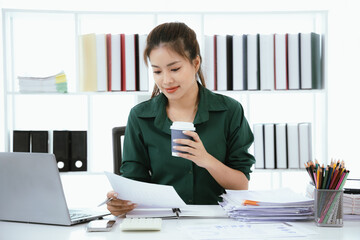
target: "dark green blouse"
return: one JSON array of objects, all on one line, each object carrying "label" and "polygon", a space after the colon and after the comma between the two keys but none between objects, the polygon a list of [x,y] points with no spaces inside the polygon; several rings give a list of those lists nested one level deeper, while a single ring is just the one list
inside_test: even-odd
[{"label": "dark green blouse", "polygon": [[[188,204],[217,204],[224,190],[214,179],[206,169],[199,167],[188,159],[171,156],[171,143],[170,126],[172,122],[167,116],[166,111],[167,99],[163,93],[153,98],[134,107],[131,111],[128,119],[124,141],[124,150],[121,170],[122,176],[136,180],[153,183],[168,185],[172,185],[183,200]],[[199,84],[199,105],[194,121],[195,128],[208,153],[231,168],[242,171],[250,180],[251,167],[255,162],[254,157],[247,152],[254,139],[253,135],[244,114],[240,103],[229,97],[213,93]]]}]

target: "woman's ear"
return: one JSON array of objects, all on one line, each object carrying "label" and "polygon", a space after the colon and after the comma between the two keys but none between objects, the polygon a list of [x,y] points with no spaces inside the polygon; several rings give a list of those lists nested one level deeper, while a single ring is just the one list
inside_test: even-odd
[{"label": "woman's ear", "polygon": [[197,73],[200,67],[200,57],[198,54],[197,57],[193,60],[193,64],[195,68],[195,69]]}]

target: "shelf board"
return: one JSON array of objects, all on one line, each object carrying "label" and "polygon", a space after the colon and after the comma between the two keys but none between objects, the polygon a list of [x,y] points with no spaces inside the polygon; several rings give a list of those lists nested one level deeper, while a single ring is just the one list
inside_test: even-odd
[{"label": "shelf board", "polygon": [[98,175],[99,176],[103,176],[105,175],[104,172],[100,172],[86,171],[69,171],[67,172],[59,172],[61,176],[71,175],[90,176],[94,176]]},{"label": "shelf board", "polygon": [[298,168],[300,169],[255,169],[251,170],[254,171],[251,173],[261,173],[278,172],[306,172],[306,170],[302,168]]},{"label": "shelf board", "polygon": [[17,92],[7,92],[8,95],[30,95],[28,96],[35,95],[44,95],[44,96],[48,95],[67,96],[76,95],[74,96],[82,95],[86,96],[99,95],[141,95],[139,96],[151,95],[151,92],[139,91],[116,91],[112,92],[70,92],[66,93],[46,92],[29,92],[25,93]]},{"label": "shelf board", "polygon": [[[24,93],[20,92],[15,92],[11,91],[6,93],[9,95],[151,95],[151,92],[145,91],[119,91],[99,92],[70,92],[66,93],[46,92],[28,92]],[[327,90],[323,89],[308,89],[304,90],[243,90],[213,91],[213,92],[221,94],[242,94],[246,95],[269,94],[292,94],[296,93],[297,94],[301,94],[303,93],[306,94],[323,93]]]},{"label": "shelf board", "polygon": [[300,90],[302,89],[299,89],[295,90],[240,90],[222,91],[213,91],[220,94],[232,94],[230,93],[239,94],[246,94],[250,95],[263,94],[284,94],[303,93],[323,93],[327,90],[323,89],[308,89]]}]

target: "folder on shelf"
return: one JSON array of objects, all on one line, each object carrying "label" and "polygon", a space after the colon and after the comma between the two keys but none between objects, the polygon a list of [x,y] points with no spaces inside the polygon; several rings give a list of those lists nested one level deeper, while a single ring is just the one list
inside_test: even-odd
[{"label": "folder on shelf", "polygon": [[30,152],[30,131],[26,131],[14,130],[13,133],[13,152]]},{"label": "folder on shelf", "polygon": [[268,169],[274,169],[276,168],[275,161],[275,137],[274,124],[270,123],[266,123],[265,125],[264,123],[264,145],[265,149],[264,153],[265,157],[265,168]]},{"label": "folder on shelf", "polygon": [[134,49],[135,61],[134,59],[135,65],[135,91],[139,91],[139,36],[138,34],[134,34],[134,45],[135,51]]},{"label": "folder on shelf", "polygon": [[287,58],[287,34],[276,34],[274,35],[275,41],[275,89],[280,90],[286,90],[288,89],[288,85]]},{"label": "folder on shelf", "polygon": [[112,49],[112,35],[110,34],[106,34],[106,53],[107,71],[107,89],[108,91],[112,91]]},{"label": "folder on shelf", "polygon": [[275,125],[275,132],[276,144],[275,142],[276,150],[276,168],[279,169],[284,169],[288,168],[287,153],[287,140],[286,123],[278,123],[276,124]]},{"label": "folder on shelf", "polygon": [[107,84],[108,86],[107,77],[107,55],[106,38],[106,34],[96,34],[96,56],[97,76],[97,91],[107,91]]},{"label": "folder on shelf", "polygon": [[125,41],[125,34],[120,34],[120,39],[121,57],[121,91],[126,91],[126,61],[125,52],[126,48]]},{"label": "folder on shelf", "polygon": [[260,88],[260,79],[259,48],[259,34],[248,34],[247,37],[247,70],[248,78],[247,76],[248,84],[248,90],[259,90]]},{"label": "folder on shelf", "polygon": [[222,91],[226,91],[227,89],[227,55],[226,57],[227,51],[226,36],[224,35],[216,35],[216,54],[217,70],[216,68],[217,76],[217,85],[216,90]]},{"label": "folder on shelf", "polygon": [[206,85],[209,90],[214,90],[217,88],[215,87],[216,81],[216,36],[210,36],[206,35],[205,38],[205,42],[204,63],[204,71],[205,75]]},{"label": "folder on shelf", "polygon": [[253,125],[254,141],[254,156],[256,160],[255,164],[255,168],[258,169],[264,169],[265,167],[264,145],[264,128],[262,123],[258,123]]},{"label": "folder on shelf", "polygon": [[48,153],[48,131],[31,131],[31,152]]},{"label": "folder on shelf", "polygon": [[288,53],[287,58],[288,56],[288,73],[289,85],[289,89],[300,89],[300,42],[299,44],[300,38],[299,39],[300,34],[299,33],[295,34],[289,34],[291,33],[287,34],[288,38],[288,44],[287,49]]},{"label": "folder on shelf", "polygon": [[87,132],[85,131],[70,131],[71,146],[70,147],[71,151],[70,166],[70,171],[87,171]]},{"label": "folder on shelf", "polygon": [[226,35],[226,70],[227,74],[226,81],[226,90],[233,90],[233,36],[231,35]]},{"label": "folder on shelf", "polygon": [[111,89],[108,90],[111,91],[121,91],[121,47],[120,34],[112,34],[111,37]]},{"label": "folder on shelf", "polygon": [[97,73],[96,40],[96,34],[93,33],[89,34],[81,35],[79,41],[79,65],[80,69],[79,74],[79,85],[80,91],[97,91]]},{"label": "folder on shelf", "polygon": [[135,58],[136,60],[135,53],[135,35],[133,34],[125,34],[124,37],[124,47],[122,52],[124,55],[124,62],[122,62],[125,67],[125,70],[122,76],[123,76],[123,80],[125,84],[125,88],[122,90],[129,91],[135,91],[136,89],[136,69]]},{"label": "folder on shelf", "polygon": [[[70,169],[70,132],[68,131],[53,131],[53,152],[55,155],[57,163],[58,161],[59,171],[62,172],[69,171]],[[60,166],[63,165],[63,167]]]},{"label": "folder on shelf", "polygon": [[298,124],[296,123],[288,123],[287,126],[287,135],[288,143],[287,147],[288,157],[288,167],[293,169],[297,169],[300,167],[299,156],[299,137]]},{"label": "folder on shelf", "polygon": [[233,90],[246,90],[247,88],[247,68],[246,61],[247,63],[246,46],[246,35],[234,35],[233,38]]},{"label": "folder on shelf", "polygon": [[300,33],[300,54],[301,64],[300,62],[301,70],[301,89],[319,89],[322,87],[321,58],[321,52],[320,45],[321,45],[320,41],[321,39],[319,34],[313,32],[311,33]]},{"label": "folder on shelf", "polygon": [[248,53],[247,49],[248,49],[247,39],[247,35],[245,33],[243,36],[243,78],[244,90],[247,90],[248,88],[248,65],[247,61],[248,57]]},{"label": "folder on shelf", "polygon": [[142,91],[148,91],[149,89],[149,79],[148,68],[145,62],[143,54],[145,49],[146,45],[147,34],[141,34],[143,35],[139,35],[139,39],[138,43],[139,47],[139,53],[138,57],[139,67],[139,90]]},{"label": "folder on shelf", "polygon": [[312,160],[312,136],[311,123],[307,122],[303,122],[305,123],[299,123],[299,154],[300,164],[300,168],[305,168],[304,164],[308,162],[310,160]]},{"label": "folder on shelf", "polygon": [[260,67],[260,89],[263,90],[274,90],[274,80],[275,82],[274,75],[275,77],[274,70],[274,35],[272,34],[259,34],[259,45]]}]

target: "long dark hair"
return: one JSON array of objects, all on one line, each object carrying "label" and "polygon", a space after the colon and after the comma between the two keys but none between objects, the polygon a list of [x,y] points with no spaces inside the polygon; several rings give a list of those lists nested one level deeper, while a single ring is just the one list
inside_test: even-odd
[{"label": "long dark hair", "polygon": [[[160,44],[164,44],[172,50],[179,54],[181,56],[187,59],[192,63],[195,58],[199,55],[200,61],[199,68],[197,74],[198,78],[203,86],[206,87],[204,78],[201,67],[202,59],[200,52],[200,48],[198,42],[196,38],[196,33],[190,28],[186,24],[179,22],[170,22],[168,23],[164,23],[154,28],[149,34],[147,38],[147,42],[146,47],[144,53],[144,60],[146,64],[150,54],[153,49],[160,46]],[[151,97],[155,97],[161,92],[155,83]]]}]

